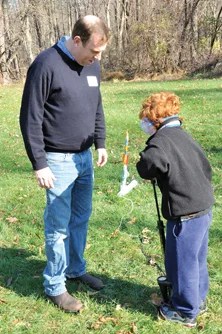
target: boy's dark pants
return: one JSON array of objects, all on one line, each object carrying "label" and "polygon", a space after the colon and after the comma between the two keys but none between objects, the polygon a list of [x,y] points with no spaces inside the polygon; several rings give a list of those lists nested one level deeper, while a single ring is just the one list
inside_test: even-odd
[{"label": "boy's dark pants", "polygon": [[172,296],[171,300],[173,307],[184,315],[190,318],[195,318],[199,312],[200,305],[206,298],[209,286],[209,281],[207,263],[208,237],[209,228],[212,218],[212,210],[208,213],[200,217],[185,220],[179,219],[177,220],[167,221],[166,242],[165,262],[167,278],[172,284]]}]

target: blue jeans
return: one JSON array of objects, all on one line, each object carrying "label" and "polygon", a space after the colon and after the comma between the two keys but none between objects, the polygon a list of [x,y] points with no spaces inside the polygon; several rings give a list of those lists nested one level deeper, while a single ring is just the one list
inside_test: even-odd
[{"label": "blue jeans", "polygon": [[93,170],[92,153],[90,149],[80,153],[68,154],[50,152],[46,154],[49,168],[51,169],[56,179],[54,182],[54,187],[46,191],[47,202],[44,214],[45,234],[45,245],[47,260],[47,264],[43,274],[45,291],[46,295],[55,296],[60,295],[66,291],[65,281],[66,277],[78,277],[82,275],[86,272],[86,262],[84,258],[84,253],[86,242],[88,226],[88,221],[92,211]]},{"label": "blue jeans", "polygon": [[210,226],[212,218],[212,212],[210,211],[209,213],[199,217],[181,221],[180,219],[172,221],[167,221],[166,247],[165,260],[166,272],[168,280],[172,283],[172,293],[171,302],[176,309],[189,318],[195,318],[199,312],[199,308],[201,304],[206,298],[209,286],[209,281],[207,263],[208,239],[209,226]]}]

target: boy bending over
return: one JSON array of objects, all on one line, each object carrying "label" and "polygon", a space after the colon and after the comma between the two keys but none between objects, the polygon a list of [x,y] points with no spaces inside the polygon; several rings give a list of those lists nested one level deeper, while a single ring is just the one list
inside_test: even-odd
[{"label": "boy bending over", "polygon": [[172,285],[172,292],[169,304],[162,304],[159,309],[159,314],[163,319],[181,323],[189,327],[195,327],[197,315],[206,310],[206,298],[209,286],[208,270],[207,265],[208,233],[212,218],[212,206],[214,202],[213,192],[211,184],[211,167],[202,149],[189,134],[182,129],[179,116],[180,106],[179,97],[172,93],[162,92],[151,96],[144,101],[139,116],[141,120],[141,128],[150,136],[147,141],[145,149],[140,154],[140,159],[137,164],[138,173],[144,179],[156,179],[162,195],[162,202],[161,209],[163,217],[167,220],[165,254],[165,264],[167,279]]}]

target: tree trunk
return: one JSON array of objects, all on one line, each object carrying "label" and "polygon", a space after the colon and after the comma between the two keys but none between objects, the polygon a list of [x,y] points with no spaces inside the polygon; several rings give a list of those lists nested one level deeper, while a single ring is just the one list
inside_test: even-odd
[{"label": "tree trunk", "polygon": [[215,27],[213,33],[211,37],[211,41],[210,46],[209,57],[212,53],[212,52],[217,36],[219,31],[222,26],[221,18],[222,12],[222,5],[219,10],[216,18]]},{"label": "tree trunk", "polygon": [[7,17],[7,9],[5,0],[2,0],[0,3],[0,83],[3,84],[9,84],[11,81],[8,71],[7,63],[6,50],[6,45],[5,36],[6,32],[5,27],[5,19],[3,18]]},{"label": "tree trunk", "polygon": [[186,46],[186,42],[189,38],[187,35],[188,27],[190,23],[191,22],[198,5],[201,0],[194,0],[194,2],[192,3],[188,0],[184,0],[184,21],[181,35],[180,42],[180,49],[178,59],[179,59],[178,64],[180,68],[182,66],[184,51]]},{"label": "tree trunk", "polygon": [[25,43],[27,54],[28,60],[30,64],[32,63],[34,59],[34,55],[32,49],[32,37],[30,23],[29,13],[27,11],[24,19],[25,23],[25,37],[26,35]]}]

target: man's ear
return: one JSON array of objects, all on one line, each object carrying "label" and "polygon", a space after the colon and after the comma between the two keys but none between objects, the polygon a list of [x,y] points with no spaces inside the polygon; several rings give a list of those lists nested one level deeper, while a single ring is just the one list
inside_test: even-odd
[{"label": "man's ear", "polygon": [[81,42],[82,44],[81,37],[77,35],[78,36],[74,36],[73,40],[75,45],[77,46],[80,45]]}]

